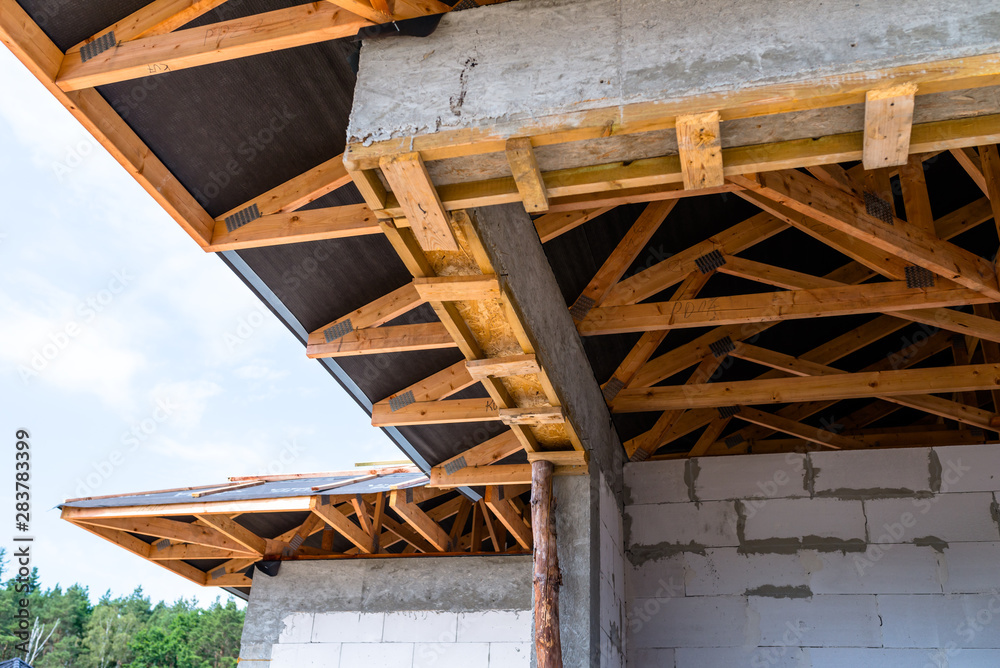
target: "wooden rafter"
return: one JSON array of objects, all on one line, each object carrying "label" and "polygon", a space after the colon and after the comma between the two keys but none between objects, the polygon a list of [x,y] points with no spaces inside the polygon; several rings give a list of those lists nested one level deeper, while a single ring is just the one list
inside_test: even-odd
[{"label": "wooden rafter", "polygon": [[96,40],[109,32],[113,32],[117,43],[121,43],[147,37],[169,33],[192,21],[207,12],[223,4],[227,0],[156,0],[73,47],[68,52],[79,52],[83,46]]},{"label": "wooden rafter", "polygon": [[369,21],[329,3],[309,3],[294,7],[258,14],[251,20],[242,18],[161,34],[153,35],[122,43],[83,61],[80,52],[69,52],[63,60],[55,83],[64,91],[72,91],[279,50],[355,35],[362,28],[371,25]]},{"label": "wooden rafter", "polygon": [[918,394],[988,389],[1000,383],[1000,366],[987,364],[964,366],[877,372],[850,373],[832,376],[783,378],[764,381],[759,380],[715,383],[680,387],[660,387],[637,390],[623,390],[611,404],[614,412],[633,412],[742,405],[748,405]]}]

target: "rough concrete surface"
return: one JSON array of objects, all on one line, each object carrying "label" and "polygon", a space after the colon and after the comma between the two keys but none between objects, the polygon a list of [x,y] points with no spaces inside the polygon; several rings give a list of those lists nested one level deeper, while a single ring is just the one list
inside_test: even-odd
[{"label": "rough concrete surface", "polygon": [[676,100],[693,95],[976,55],[1000,51],[1000,9],[993,0],[897,0],[888,11],[881,0],[788,0],[754,3],[713,0],[521,0],[447,15],[430,37],[370,40],[364,47],[349,132],[350,140],[367,142],[457,128],[471,127],[639,102]]}]

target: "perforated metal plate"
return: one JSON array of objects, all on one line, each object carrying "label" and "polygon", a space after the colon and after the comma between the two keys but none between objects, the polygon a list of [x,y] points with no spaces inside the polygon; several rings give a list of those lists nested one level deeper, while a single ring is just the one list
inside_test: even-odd
[{"label": "perforated metal plate", "polygon": [[735,345],[730,337],[726,336],[710,344],[709,343],[709,348],[715,357],[723,357],[731,352],[735,349]]},{"label": "perforated metal plate", "polygon": [[444,465],[444,469],[447,475],[453,475],[454,473],[467,467],[465,456],[461,456],[456,459],[449,462]]},{"label": "perforated metal plate", "polygon": [[873,216],[890,225],[894,225],[894,220],[893,209],[891,204],[874,193],[865,190],[864,195],[864,200],[866,211],[869,215]]},{"label": "perforated metal plate", "polygon": [[616,377],[612,377],[605,385],[602,391],[604,398],[606,402],[611,402],[624,387],[624,385],[622,381]]},{"label": "perforated metal plate", "polygon": [[228,231],[231,232],[261,217],[262,216],[256,203],[248,207],[243,209],[225,218],[225,223]]},{"label": "perforated metal plate", "polygon": [[726,262],[725,258],[719,250],[714,250],[694,260],[701,274],[707,274],[719,267],[723,266]]},{"label": "perforated metal plate", "polygon": [[570,313],[574,320],[577,321],[583,320],[593,307],[595,303],[593,299],[585,296],[580,296],[570,309]]},{"label": "perforated metal plate", "polygon": [[741,409],[740,406],[726,406],[717,408],[720,417],[725,418],[729,418],[739,413]]},{"label": "perforated metal plate", "polygon": [[351,321],[348,317],[348,319],[338,323],[324,330],[325,341],[328,343],[341,338],[354,331],[354,329]]},{"label": "perforated metal plate", "polygon": [[389,403],[391,412],[395,412],[411,404],[415,403],[415,398],[412,391],[408,391],[400,395],[390,398]]},{"label": "perforated metal plate", "polygon": [[935,283],[935,274],[925,268],[917,266],[907,266],[905,269],[905,278],[907,286],[911,288],[921,288],[934,287]]},{"label": "perforated metal plate", "polygon": [[83,46],[80,51],[82,62],[86,62],[94,57],[115,46],[116,42],[114,31],[109,31],[95,40]]}]

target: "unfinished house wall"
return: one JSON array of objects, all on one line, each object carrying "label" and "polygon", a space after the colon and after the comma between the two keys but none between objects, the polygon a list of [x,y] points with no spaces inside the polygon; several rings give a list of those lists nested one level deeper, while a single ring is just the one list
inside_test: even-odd
[{"label": "unfinished house wall", "polygon": [[984,446],[738,456],[627,464],[625,470],[628,559],[628,665],[633,668],[808,667],[878,666],[885,668],[1000,666],[1000,449]]},{"label": "unfinished house wall", "polygon": [[258,572],[254,579],[242,639],[240,662],[256,668],[352,668],[358,666],[392,666],[396,668],[528,668],[531,663],[532,616],[531,607],[531,556],[500,556],[484,558],[416,558],[286,562],[272,579]]}]

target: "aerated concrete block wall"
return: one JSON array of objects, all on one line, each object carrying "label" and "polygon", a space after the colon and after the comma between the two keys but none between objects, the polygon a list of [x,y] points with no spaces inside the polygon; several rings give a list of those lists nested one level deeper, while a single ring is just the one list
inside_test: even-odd
[{"label": "aerated concrete block wall", "polygon": [[625,468],[627,565],[628,665],[632,668],[841,668],[847,666],[890,668],[1000,667],[1000,448],[984,446],[757,455],[627,464]]},{"label": "aerated concrete block wall", "polygon": [[276,578],[255,573],[242,639],[240,664],[256,668],[358,668],[363,666],[401,668],[530,668],[532,627],[531,556],[381,559],[285,562]]}]

